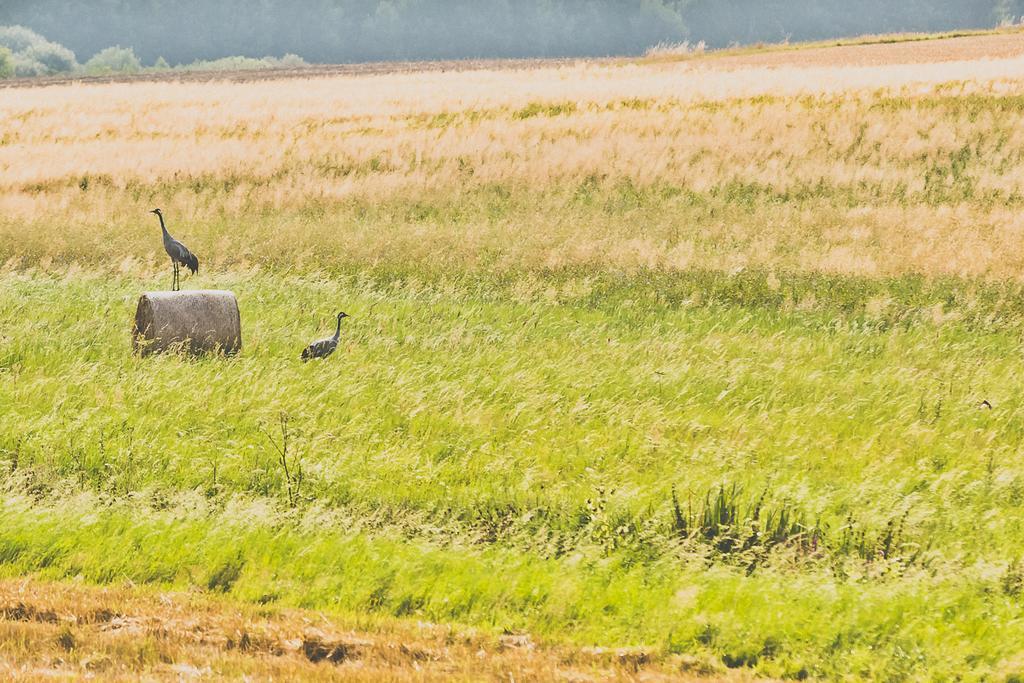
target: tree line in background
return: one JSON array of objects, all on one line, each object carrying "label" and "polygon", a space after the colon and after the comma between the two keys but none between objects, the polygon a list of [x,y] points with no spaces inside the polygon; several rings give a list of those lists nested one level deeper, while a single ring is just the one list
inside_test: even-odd
[{"label": "tree line in background", "polygon": [[312,63],[488,57],[559,57],[637,54],[658,43],[701,41],[712,47],[761,42],[800,41],[862,34],[989,27],[1024,16],[1024,0],[702,0],[308,0],[299,4],[294,0],[96,0],[68,3],[64,0],[8,0],[0,5],[0,25],[22,25],[40,34],[35,46],[10,45],[17,37],[0,40],[12,53],[0,58],[0,68],[27,74],[41,64],[49,74],[62,69],[77,56],[92,56],[83,64],[94,71],[147,64],[185,64],[232,55],[281,55],[292,53]]},{"label": "tree line in background", "polygon": [[145,67],[132,48],[113,46],[102,49],[83,64],[79,63],[74,52],[63,45],[52,41],[24,26],[0,26],[0,78],[19,77],[36,77],[72,73],[91,75],[101,75],[115,73],[136,73],[141,71],[190,70],[225,70],[258,69],[301,66],[307,63],[295,54],[288,54],[281,58],[270,57],[256,58],[232,56],[211,60],[198,60],[173,67],[162,57],[158,57],[151,66]]}]

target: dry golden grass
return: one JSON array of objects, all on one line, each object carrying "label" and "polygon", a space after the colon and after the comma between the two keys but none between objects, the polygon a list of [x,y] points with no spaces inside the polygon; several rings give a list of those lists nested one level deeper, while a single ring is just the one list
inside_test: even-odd
[{"label": "dry golden grass", "polygon": [[[847,52],[829,64],[813,50],[781,53],[786,64],[755,66],[712,59],[672,64],[590,64],[529,70],[410,73],[239,83],[132,83],[7,89],[0,99],[0,256],[23,264],[160,259],[145,210],[162,204],[180,234],[213,258],[207,262],[229,266],[260,260],[249,245],[266,245],[284,264],[440,260],[462,268],[583,265],[666,268],[755,266],[879,275],[916,271],[1002,278],[1024,275],[1017,248],[1024,230],[1016,202],[1024,193],[1024,177],[1017,171],[1024,149],[1024,111],[1014,99],[1024,83],[1024,59],[1018,33],[890,45],[852,46],[843,51],[922,53],[931,62],[846,66]],[[1000,58],[949,60],[991,52]]]},{"label": "dry golden grass", "polygon": [[[671,658],[656,662],[642,649],[592,650],[553,649],[536,645],[526,634],[489,638],[465,629],[419,623],[385,622],[352,624],[314,612],[269,610],[237,605],[196,594],[151,592],[125,587],[100,589],[71,584],[54,584],[28,580],[0,580],[0,677],[21,680],[46,680],[101,676],[104,680],[201,679],[348,680],[380,681],[467,680],[531,681],[697,680],[706,669],[694,658]],[[751,675],[734,674],[728,680],[751,680]]]}]

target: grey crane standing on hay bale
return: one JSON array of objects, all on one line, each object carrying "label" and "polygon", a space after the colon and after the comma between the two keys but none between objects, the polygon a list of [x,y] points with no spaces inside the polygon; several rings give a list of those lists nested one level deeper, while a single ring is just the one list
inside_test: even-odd
[{"label": "grey crane standing on hay bale", "polygon": [[337,317],[337,327],[334,336],[315,341],[305,348],[301,355],[302,362],[305,362],[311,359],[324,358],[332,354],[337,347],[340,335],[341,320],[346,317],[350,317],[346,313],[340,312]]},{"label": "grey crane standing on hay bale", "polygon": [[179,279],[179,266],[186,266],[194,274],[198,273],[199,263],[197,257],[193,254],[180,242],[174,239],[167,231],[161,209],[157,208],[150,212],[158,216],[162,230],[164,249],[172,260],[173,270],[172,292],[180,290]]}]

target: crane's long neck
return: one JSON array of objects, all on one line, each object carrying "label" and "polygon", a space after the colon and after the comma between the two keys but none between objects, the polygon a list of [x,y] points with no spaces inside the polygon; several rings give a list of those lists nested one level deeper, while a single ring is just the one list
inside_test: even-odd
[{"label": "crane's long neck", "polygon": [[336,332],[334,336],[335,340],[336,339],[340,338],[340,329],[342,317],[340,315],[337,320],[337,325]]},{"label": "crane's long neck", "polygon": [[165,226],[164,220],[162,214],[157,214],[158,218],[159,218],[160,224],[162,231],[165,236],[169,236],[169,234]]}]

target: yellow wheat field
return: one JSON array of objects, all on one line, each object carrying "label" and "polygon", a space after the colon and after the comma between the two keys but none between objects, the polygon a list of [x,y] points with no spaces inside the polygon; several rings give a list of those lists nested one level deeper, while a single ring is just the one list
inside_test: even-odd
[{"label": "yellow wheat field", "polygon": [[[1018,248],[1024,233],[1018,198],[1024,196],[1024,108],[1016,99],[1024,90],[1024,58],[1005,45],[1021,38],[1001,35],[997,58],[978,57],[977,38],[958,39],[969,60],[928,42],[929,63],[829,63],[797,53],[775,64],[749,58],[649,63],[583,63],[559,68],[407,73],[256,82],[74,84],[0,90],[0,257],[16,266],[90,261],[116,241],[119,255],[143,264],[156,259],[144,211],[159,203],[217,263],[227,266],[256,260],[251,243],[269,244],[292,263],[395,259],[408,263],[439,261],[458,268],[580,265],[629,268],[760,267],[883,275],[914,271],[1000,278],[1024,275]],[[873,54],[896,47],[866,46]]]}]

